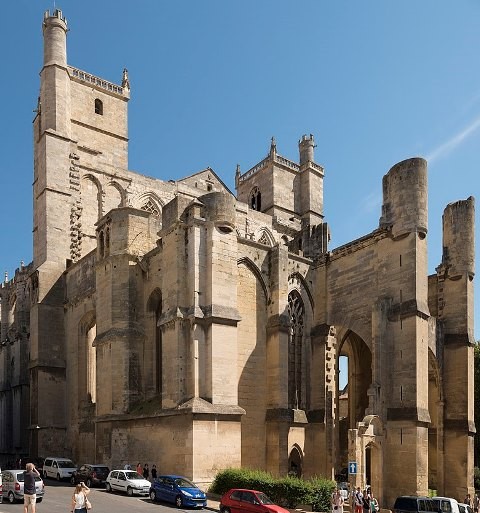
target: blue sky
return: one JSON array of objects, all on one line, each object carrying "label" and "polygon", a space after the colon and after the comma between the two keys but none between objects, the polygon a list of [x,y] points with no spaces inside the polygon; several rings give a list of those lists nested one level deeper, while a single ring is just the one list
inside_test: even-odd
[{"label": "blue sky", "polygon": [[[279,154],[297,162],[300,135],[313,133],[317,144],[315,160],[325,167],[324,201],[326,217],[332,232],[331,249],[376,229],[380,215],[382,176],[397,162],[416,155],[429,159],[429,273],[433,273],[441,258],[441,215],[447,203],[473,195],[480,202],[480,60],[480,3],[476,0],[442,1],[436,0],[372,1],[272,0],[184,0],[180,2],[157,0],[56,0],[69,21],[68,63],[119,84],[124,66],[128,68],[132,90],[129,107],[130,169],[167,180],[181,178],[210,165],[232,190],[237,162],[244,172],[267,155],[271,137],[275,135]],[[39,74],[42,64],[42,11],[54,7],[54,1],[16,0],[4,9],[0,37],[3,65],[0,92],[2,99],[0,209],[0,270],[13,275],[21,260],[32,261],[32,120],[39,89]],[[476,301],[476,339],[480,338],[480,309]]]}]

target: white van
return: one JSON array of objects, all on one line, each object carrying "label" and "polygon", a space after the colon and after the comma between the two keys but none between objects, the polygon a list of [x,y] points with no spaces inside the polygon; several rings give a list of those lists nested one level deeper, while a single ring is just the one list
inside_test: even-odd
[{"label": "white van", "polygon": [[456,499],[445,497],[441,497],[437,496],[432,498],[437,509],[442,513],[460,513],[459,505]]},{"label": "white van", "polygon": [[[59,481],[66,479],[70,480],[71,476],[77,469],[76,465],[69,459],[67,458],[51,457],[47,457],[44,462],[43,469],[43,477],[45,478],[49,477],[57,479]],[[455,513],[459,513],[458,511]]]}]

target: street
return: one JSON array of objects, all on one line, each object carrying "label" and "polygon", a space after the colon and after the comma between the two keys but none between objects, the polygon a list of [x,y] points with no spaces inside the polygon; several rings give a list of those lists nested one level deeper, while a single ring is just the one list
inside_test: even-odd
[{"label": "street", "polygon": [[[144,512],[173,513],[177,511],[195,511],[193,510],[179,510],[173,505],[165,503],[154,503],[147,497],[128,497],[125,495],[117,493],[107,493],[104,488],[92,488],[89,498],[92,503],[92,511],[100,513],[109,513],[113,512],[118,513]],[[69,513],[71,510],[71,498],[73,493],[74,487],[67,483],[58,483],[50,478],[45,481],[45,495],[42,502],[38,503],[36,509],[37,513]],[[9,504],[4,497],[4,503],[0,505],[0,513],[19,513],[23,512],[23,503]]]}]

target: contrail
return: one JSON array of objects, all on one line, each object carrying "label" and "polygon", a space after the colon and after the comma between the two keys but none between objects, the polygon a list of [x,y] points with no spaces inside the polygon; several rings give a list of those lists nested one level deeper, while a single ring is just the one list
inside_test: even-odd
[{"label": "contrail", "polygon": [[480,115],[469,125],[459,133],[446,142],[434,149],[426,158],[429,163],[430,164],[439,158],[444,156],[448,154],[455,148],[459,145],[469,136],[480,127]]}]

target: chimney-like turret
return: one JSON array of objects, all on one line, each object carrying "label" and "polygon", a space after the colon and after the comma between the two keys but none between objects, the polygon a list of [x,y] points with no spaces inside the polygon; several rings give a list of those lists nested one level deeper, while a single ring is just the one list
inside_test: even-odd
[{"label": "chimney-like turret", "polygon": [[44,66],[55,64],[66,67],[67,63],[66,50],[67,21],[60,10],[56,9],[51,16],[50,11],[45,11],[43,23],[44,49]]},{"label": "chimney-like turret", "polygon": [[299,143],[300,162],[300,166],[307,162],[314,162],[314,150],[315,146],[314,137],[311,133],[309,136],[303,135]]}]

